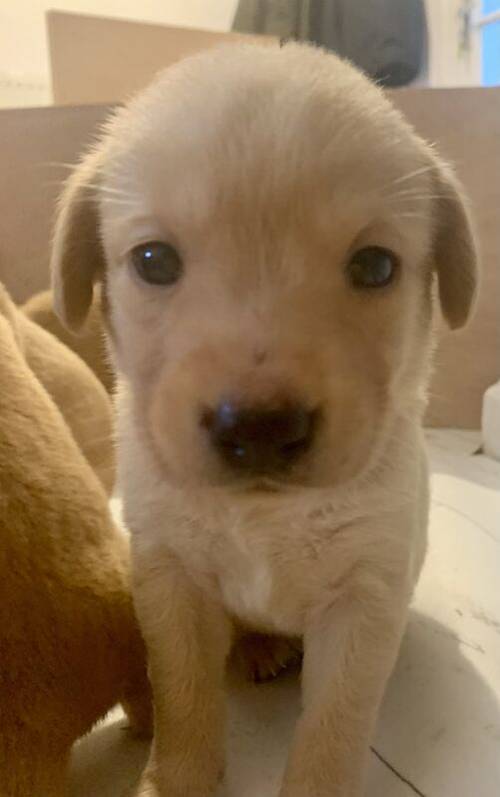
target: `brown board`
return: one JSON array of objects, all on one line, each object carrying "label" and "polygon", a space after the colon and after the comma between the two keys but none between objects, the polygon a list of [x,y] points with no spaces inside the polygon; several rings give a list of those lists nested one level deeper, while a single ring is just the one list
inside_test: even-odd
[{"label": "brown board", "polygon": [[[428,422],[434,425],[479,428],[482,399],[485,388],[500,378],[500,89],[467,88],[463,89],[411,89],[394,92],[394,98],[422,135],[438,144],[440,151],[455,163],[471,197],[482,249],[483,275],[477,313],[471,324],[463,331],[452,333],[441,331],[432,386]],[[96,127],[110,111],[103,106],[2,110],[0,115],[0,277],[19,302],[48,284],[48,263],[51,229],[57,195],[66,170],[61,164],[73,163],[95,135]]]},{"label": "brown board", "polygon": [[275,38],[232,32],[222,32],[176,27],[55,11],[51,11],[46,14],[54,104],[91,104],[120,102],[149,83],[158,71],[188,55],[221,44],[242,41],[275,42]]}]

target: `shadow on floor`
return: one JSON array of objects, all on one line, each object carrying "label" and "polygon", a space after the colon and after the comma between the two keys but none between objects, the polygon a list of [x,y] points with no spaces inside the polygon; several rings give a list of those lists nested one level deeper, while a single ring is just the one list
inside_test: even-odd
[{"label": "shadow on floor", "polygon": [[[416,787],[407,794],[422,794],[426,797],[497,797],[500,781],[500,703],[498,693],[489,685],[474,662],[487,656],[489,672],[494,672],[493,653],[460,640],[455,631],[418,611],[412,610],[397,664],[389,683],[380,715],[374,747],[395,770]],[[380,797],[374,783],[368,791],[369,797]],[[500,673],[500,661],[495,665]],[[500,682],[494,687],[499,690]]]},{"label": "shadow on floor", "polygon": [[118,711],[101,725],[95,728],[92,733],[80,741],[74,748],[70,773],[69,792],[70,797],[132,797],[136,786],[147,759],[149,748],[149,742],[134,738],[127,726],[127,719]]},{"label": "shadow on floor", "polygon": [[[381,713],[374,745],[379,757],[372,754],[366,797],[473,797],[497,797],[500,780],[500,707],[497,697],[462,648],[460,641],[451,629],[416,611],[412,611],[398,662],[389,683]],[[276,797],[286,757],[286,752],[299,711],[299,685],[297,675],[293,673],[273,683],[254,687],[231,679],[230,689],[227,780],[217,797]],[[98,729],[78,745],[73,762],[70,795],[74,797],[130,797],[146,759],[148,744],[133,739],[124,728],[125,720],[117,719]]]}]

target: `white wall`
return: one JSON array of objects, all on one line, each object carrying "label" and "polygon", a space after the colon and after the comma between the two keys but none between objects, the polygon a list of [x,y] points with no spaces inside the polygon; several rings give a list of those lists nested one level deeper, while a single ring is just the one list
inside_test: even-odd
[{"label": "white wall", "polygon": [[[477,28],[473,30],[470,40],[470,48],[465,52],[460,52],[459,46],[461,22],[459,13],[460,9],[464,5],[463,0],[426,0],[427,12],[429,27],[429,84],[435,86],[456,86],[479,85],[481,78],[480,53],[480,38]],[[476,10],[480,10],[480,0],[475,0]]]},{"label": "white wall", "polygon": [[[46,104],[50,102],[49,65],[45,27],[45,11],[54,7],[48,0],[0,0],[0,107]],[[229,30],[238,0],[56,0],[55,9],[106,16],[218,30]],[[458,10],[463,0],[426,0],[429,21],[430,39],[429,84],[445,86],[478,84],[480,75],[478,37],[474,39],[470,55],[459,55],[457,46],[459,27]]]},{"label": "white wall", "polygon": [[45,12],[50,9],[168,24],[217,30],[229,30],[238,0],[57,0],[55,5],[48,0],[3,0],[0,4],[0,106],[47,104],[50,100],[49,77],[49,63],[45,25]]}]

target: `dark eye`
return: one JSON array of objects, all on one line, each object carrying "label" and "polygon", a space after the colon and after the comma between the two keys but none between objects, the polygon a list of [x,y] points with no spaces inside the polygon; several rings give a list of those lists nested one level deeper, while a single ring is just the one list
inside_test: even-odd
[{"label": "dark eye", "polygon": [[384,287],[391,282],[395,274],[398,263],[396,255],[389,250],[381,247],[371,246],[358,250],[352,257],[347,267],[347,272],[351,283],[354,287],[367,289]]},{"label": "dark eye", "polygon": [[136,246],[131,252],[131,261],[138,275],[146,282],[153,285],[170,285],[176,282],[181,275],[183,268],[181,257],[175,248],[169,244],[157,241],[152,241]]}]

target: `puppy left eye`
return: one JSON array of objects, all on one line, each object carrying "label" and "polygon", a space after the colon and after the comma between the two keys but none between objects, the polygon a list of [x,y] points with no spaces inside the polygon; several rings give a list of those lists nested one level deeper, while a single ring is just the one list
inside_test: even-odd
[{"label": "puppy left eye", "polygon": [[152,241],[137,246],[132,249],[130,255],[132,264],[140,278],[151,285],[170,285],[174,283],[180,278],[183,268],[181,257],[175,248],[167,243],[159,241]]},{"label": "puppy left eye", "polygon": [[358,250],[351,258],[347,267],[347,272],[350,282],[355,288],[366,289],[380,288],[386,286],[393,280],[398,264],[398,258],[394,253],[387,249],[376,246],[371,246]]}]

